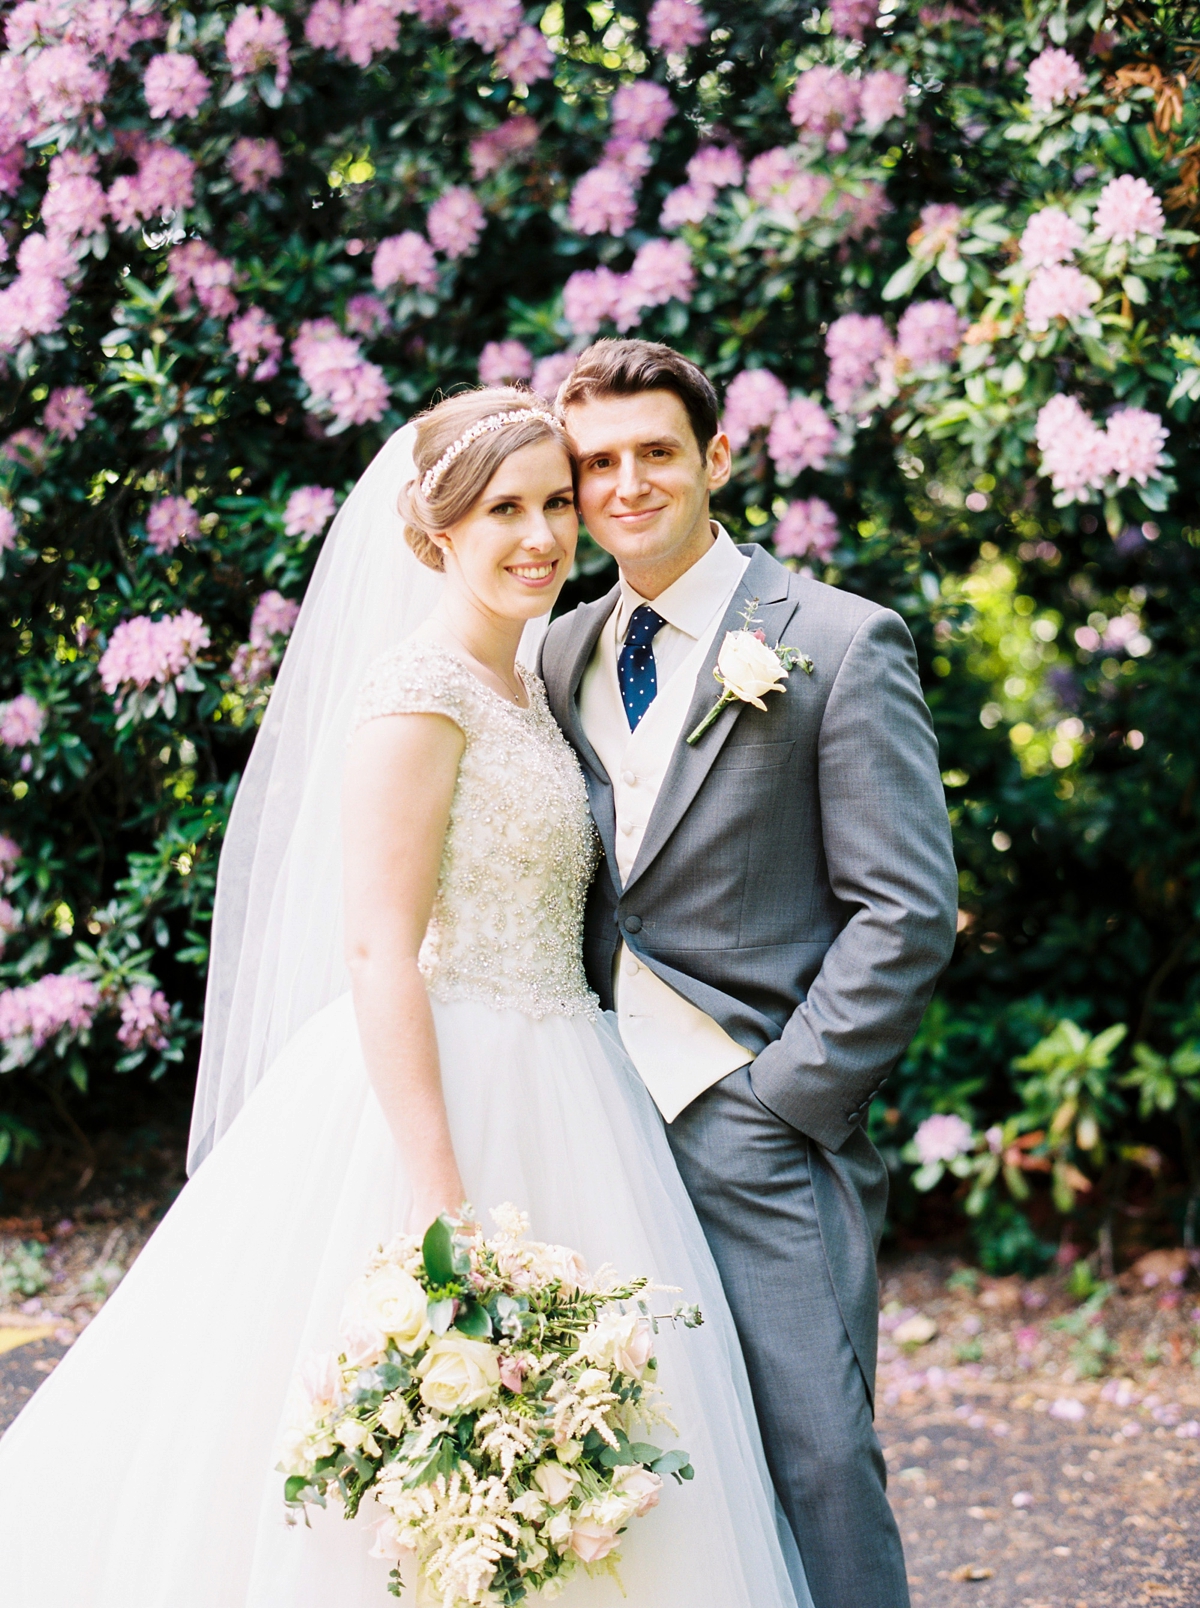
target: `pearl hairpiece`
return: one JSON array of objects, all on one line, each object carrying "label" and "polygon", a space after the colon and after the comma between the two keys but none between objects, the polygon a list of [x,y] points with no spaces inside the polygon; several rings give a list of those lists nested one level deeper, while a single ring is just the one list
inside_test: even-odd
[{"label": "pearl hairpiece", "polygon": [[447,470],[466,448],[486,434],[497,431],[511,423],[536,418],[560,430],[565,427],[558,418],[548,412],[534,408],[522,408],[488,416],[478,421],[453,442],[423,477],[420,484],[421,496],[427,499],[432,495]]}]

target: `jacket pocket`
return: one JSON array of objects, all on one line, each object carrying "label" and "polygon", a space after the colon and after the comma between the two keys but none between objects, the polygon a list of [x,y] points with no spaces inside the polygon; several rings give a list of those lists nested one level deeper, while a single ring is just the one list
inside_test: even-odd
[{"label": "jacket pocket", "polygon": [[763,743],[726,744],[714,765],[714,770],[754,770],[780,767],[788,762],[796,745],[794,740]]}]

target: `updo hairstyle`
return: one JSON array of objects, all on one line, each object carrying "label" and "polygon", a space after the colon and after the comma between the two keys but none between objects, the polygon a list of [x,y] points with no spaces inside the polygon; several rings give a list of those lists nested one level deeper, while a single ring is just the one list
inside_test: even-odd
[{"label": "updo hairstyle", "polygon": [[[420,562],[439,573],[445,569],[442,550],[432,538],[467,516],[506,457],[524,448],[548,440],[562,446],[570,459],[573,484],[576,477],[576,462],[566,432],[536,415],[551,412],[551,405],[529,391],[508,387],[489,387],[449,397],[416,418],[417,433],[414,450],[415,478],[401,491],[398,501],[406,541]],[[445,469],[427,498],[421,491],[422,481],[447,450],[474,425],[494,414],[527,413],[531,416],[485,433],[466,446]]]}]

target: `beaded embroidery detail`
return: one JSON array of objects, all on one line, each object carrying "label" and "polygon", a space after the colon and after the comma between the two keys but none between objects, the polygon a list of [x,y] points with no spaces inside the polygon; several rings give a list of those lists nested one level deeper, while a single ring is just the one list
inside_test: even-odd
[{"label": "beaded embroidery detail", "polygon": [[585,980],[581,955],[584,900],[598,850],[580,766],[552,717],[541,680],[529,671],[520,672],[530,700],[526,710],[506,701],[478,680],[454,654],[436,644],[410,641],[380,658],[365,678],[355,711],[354,727],[388,714],[426,712],[446,714],[467,738],[451,808],[434,907],[418,961],[431,995],[441,1000],[473,999],[533,1016],[595,1014],[599,1007]]}]

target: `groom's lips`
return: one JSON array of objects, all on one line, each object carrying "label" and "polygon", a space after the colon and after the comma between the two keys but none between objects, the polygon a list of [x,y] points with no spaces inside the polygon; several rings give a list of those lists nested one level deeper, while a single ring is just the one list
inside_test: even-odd
[{"label": "groom's lips", "polygon": [[650,508],[614,513],[608,516],[615,520],[630,523],[648,519],[666,510],[669,505],[664,504]]}]

